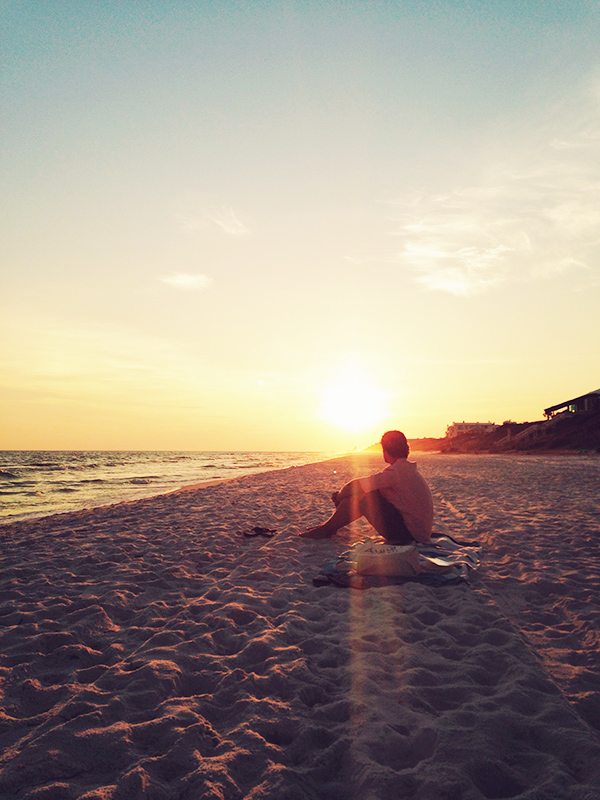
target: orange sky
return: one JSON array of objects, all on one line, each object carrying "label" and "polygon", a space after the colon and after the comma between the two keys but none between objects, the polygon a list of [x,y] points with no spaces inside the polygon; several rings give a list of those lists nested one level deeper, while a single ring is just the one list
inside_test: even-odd
[{"label": "orange sky", "polygon": [[173,1],[127,7],[19,3],[4,8],[8,47],[2,85],[8,120],[3,146],[0,300],[0,449],[91,449],[336,450],[369,445],[387,428],[401,428],[411,437],[442,435],[451,421],[539,420],[544,407],[599,387],[599,302],[600,74],[597,51],[600,11],[589,3],[423,3],[192,4]]}]

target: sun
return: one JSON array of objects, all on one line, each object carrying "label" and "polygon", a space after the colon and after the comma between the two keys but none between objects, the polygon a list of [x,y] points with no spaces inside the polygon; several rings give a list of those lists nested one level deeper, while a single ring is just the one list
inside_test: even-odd
[{"label": "sun", "polygon": [[322,389],[320,411],[319,415],[321,419],[341,429],[351,432],[359,432],[366,431],[380,424],[387,417],[386,404],[386,393],[363,371],[353,367],[348,367],[339,373]]}]

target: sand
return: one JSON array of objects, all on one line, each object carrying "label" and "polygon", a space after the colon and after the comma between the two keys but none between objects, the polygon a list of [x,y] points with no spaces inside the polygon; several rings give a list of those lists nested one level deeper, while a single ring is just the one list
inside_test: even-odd
[{"label": "sand", "polygon": [[[600,678],[598,661],[600,574],[598,457],[415,456],[434,491],[438,521],[454,535],[483,541],[483,564],[467,583],[435,588],[415,583],[359,591],[311,584],[323,563],[372,530],[360,520],[330,542],[301,541],[296,534],[329,513],[329,493],[348,479],[383,467],[380,456],[370,454],[288,469],[158,497],[2,527],[1,636],[0,799],[35,800],[243,800],[400,800],[492,800],[596,800],[600,795]],[[246,538],[239,532],[256,524],[279,529],[275,538]]]}]

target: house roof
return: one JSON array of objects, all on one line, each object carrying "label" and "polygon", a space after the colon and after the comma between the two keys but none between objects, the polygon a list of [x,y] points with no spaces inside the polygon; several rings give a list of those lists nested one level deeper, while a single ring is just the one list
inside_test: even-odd
[{"label": "house roof", "polygon": [[581,396],[565,401],[553,406],[544,409],[544,414],[548,414],[558,410],[564,407],[577,403],[577,402],[593,396],[600,396],[600,389],[598,389],[587,393]]}]

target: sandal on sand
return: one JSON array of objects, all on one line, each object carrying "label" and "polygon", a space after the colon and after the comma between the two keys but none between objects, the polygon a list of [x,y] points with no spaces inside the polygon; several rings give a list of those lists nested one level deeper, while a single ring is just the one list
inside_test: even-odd
[{"label": "sandal on sand", "polygon": [[277,529],[270,529],[260,526],[256,526],[247,531],[243,531],[243,534],[248,537],[262,536],[269,537],[269,538],[275,535]]},{"label": "sandal on sand", "polygon": [[317,540],[328,539],[332,538],[332,534],[328,534],[317,530],[319,529],[309,529],[300,535],[299,533],[299,538],[310,540]]}]

